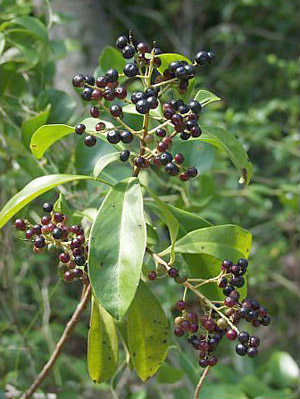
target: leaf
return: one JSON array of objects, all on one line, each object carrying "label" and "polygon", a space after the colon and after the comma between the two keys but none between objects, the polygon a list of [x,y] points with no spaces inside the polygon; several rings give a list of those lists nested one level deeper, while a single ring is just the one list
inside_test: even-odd
[{"label": "leaf", "polygon": [[24,145],[29,149],[30,145],[31,138],[35,131],[40,127],[46,123],[51,109],[51,105],[49,104],[45,110],[30,118],[29,118],[25,121],[24,122],[22,126],[22,138]]},{"label": "leaf", "polygon": [[149,247],[153,246],[158,245],[159,239],[158,233],[157,232],[151,225],[147,223],[146,225],[147,231],[147,247]]},{"label": "leaf", "polygon": [[[187,254],[204,254],[211,255],[221,260],[228,259],[235,261],[242,257],[248,257],[251,245],[251,234],[247,230],[235,225],[223,225],[219,226],[214,226],[191,231],[181,238],[175,243],[175,252]],[[160,254],[162,257],[171,251],[171,246]]]},{"label": "leaf", "polygon": [[112,152],[114,153],[109,153],[99,158],[100,159],[96,162],[93,173],[94,177],[98,177],[104,168],[110,164],[120,159],[120,153],[118,152]]},{"label": "leaf", "polygon": [[122,72],[126,62],[122,55],[120,51],[119,52],[116,48],[109,46],[105,46],[102,51],[99,58],[99,64],[104,74],[113,65],[116,70],[118,70],[118,72]]},{"label": "leaf", "polygon": [[[0,213],[0,228],[2,228],[7,222],[12,217],[20,210],[33,200],[44,193],[57,186],[63,184],[77,180],[94,179],[89,176],[80,175],[62,174],[54,174],[51,175],[39,177],[33,180],[28,184],[20,191],[9,200],[3,208]],[[104,183],[106,182],[100,180]]]},{"label": "leaf", "polygon": [[268,363],[268,378],[271,384],[276,387],[283,388],[295,388],[299,385],[300,373],[299,367],[295,361],[288,352],[278,351],[273,353]]},{"label": "leaf", "polygon": [[138,179],[134,178],[128,178],[112,187],[105,198],[100,208],[96,219],[92,227],[89,254],[89,274],[95,297],[114,318],[121,319],[126,313],[135,294],[139,282],[146,243],[146,228],[144,216],[142,191]]},{"label": "leaf", "polygon": [[138,376],[144,381],[151,377],[160,367],[165,359],[167,354],[169,331],[168,321],[162,308],[158,300],[141,280],[136,295],[128,311],[127,330],[128,344],[132,362],[136,369]]},{"label": "leaf", "polygon": [[51,111],[48,120],[48,124],[66,124],[73,115],[76,108],[78,106],[74,98],[68,94],[62,91],[54,89],[49,88],[44,90],[40,92],[38,99],[38,106],[39,110],[44,110],[49,103],[51,104]]},{"label": "leaf", "polygon": [[96,132],[95,127],[99,122],[101,122],[105,123],[107,129],[108,128],[114,128],[114,125],[110,122],[102,119],[96,118],[86,118],[80,122],[86,126],[86,131],[90,133],[94,133]]},{"label": "leaf", "polygon": [[191,141],[200,140],[211,144],[225,151],[229,157],[236,168],[240,171],[241,175],[239,182],[245,184],[249,184],[252,175],[252,171],[253,167],[248,157],[247,153],[241,143],[231,133],[226,130],[222,128],[216,127],[201,127],[203,134],[198,138],[191,138]]},{"label": "leaf", "polygon": [[12,24],[16,24],[21,26],[32,33],[33,34],[40,40],[47,42],[48,40],[48,33],[47,29],[43,23],[38,19],[30,16],[23,16],[25,17],[20,17],[15,19],[10,22]]},{"label": "leaf", "polygon": [[174,247],[178,233],[179,229],[179,224],[177,220],[170,211],[167,205],[148,187],[144,186],[145,190],[151,195],[159,209],[159,215],[163,220],[167,226],[169,230],[171,245],[171,256],[170,263],[172,264],[175,260],[175,254]]},{"label": "leaf", "polygon": [[202,106],[205,106],[209,104],[210,103],[221,100],[221,98],[217,96],[213,93],[206,90],[200,90],[196,93],[195,100],[196,100],[200,102]]},{"label": "leaf", "polygon": [[5,35],[2,33],[0,33],[0,56],[1,56],[4,50],[6,41],[5,39]]},{"label": "leaf", "polygon": [[49,147],[56,142],[62,138],[74,132],[74,128],[70,126],[61,124],[55,124],[51,125],[45,125],[41,127],[32,135],[30,144],[30,148],[33,154],[37,159],[41,159]]},{"label": "leaf", "polygon": [[247,397],[245,393],[239,387],[235,385],[225,384],[219,384],[213,383],[215,384],[207,385],[205,383],[201,389],[201,397],[204,399],[208,398],[241,399],[247,399]]},{"label": "leaf", "polygon": [[110,314],[99,304],[93,298],[90,324],[90,328],[88,336],[88,347],[87,356],[89,375],[93,382],[98,383],[108,381],[110,380],[116,371],[118,366],[118,339],[115,326],[114,321]]}]

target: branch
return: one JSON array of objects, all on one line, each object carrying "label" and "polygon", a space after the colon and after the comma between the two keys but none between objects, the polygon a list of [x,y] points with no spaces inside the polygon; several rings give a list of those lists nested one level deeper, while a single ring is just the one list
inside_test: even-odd
[{"label": "branch", "polygon": [[69,338],[78,321],[86,306],[90,298],[91,294],[91,287],[89,284],[86,289],[82,289],[85,290],[81,300],[72,316],[67,325],[50,358],[43,368],[39,374],[36,379],[23,396],[23,399],[27,399],[31,398],[33,394],[38,388],[49,373],[53,367],[61,352],[65,344]]},{"label": "branch", "polygon": [[194,399],[198,399],[199,395],[199,393],[206,377],[209,371],[210,366],[207,366],[204,371],[197,385],[195,392]]}]

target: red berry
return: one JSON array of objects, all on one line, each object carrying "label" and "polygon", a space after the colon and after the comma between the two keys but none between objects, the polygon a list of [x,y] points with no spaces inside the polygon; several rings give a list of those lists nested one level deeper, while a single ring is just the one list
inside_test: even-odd
[{"label": "red berry", "polygon": [[182,337],[184,335],[184,331],[179,327],[175,327],[174,330],[174,335],[178,337]]},{"label": "red berry", "polygon": [[151,271],[150,273],[149,271],[148,278],[150,281],[154,281],[157,277],[157,275],[155,271]]},{"label": "red berry", "polygon": [[68,282],[74,281],[72,280],[74,279],[72,271],[66,271],[64,274],[64,280]]},{"label": "red berry", "polygon": [[180,153],[179,153],[175,155],[174,159],[177,164],[182,164],[184,161],[184,156]]},{"label": "red berry", "polygon": [[181,181],[185,181],[189,180],[189,176],[188,173],[184,172],[180,174],[179,177]]},{"label": "red berry", "polygon": [[236,305],[236,301],[232,298],[231,297],[227,297],[226,299],[225,297],[224,304],[228,307],[232,307]]},{"label": "red berry", "polygon": [[168,275],[173,278],[177,276],[178,274],[178,270],[175,268],[170,268],[168,271]]},{"label": "red berry", "polygon": [[25,230],[26,228],[26,224],[24,220],[25,219],[16,219],[14,224],[17,229],[20,230]]},{"label": "red berry", "polygon": [[41,220],[42,225],[46,225],[51,221],[51,217],[49,216],[43,216]]},{"label": "red berry", "polygon": [[103,92],[101,90],[95,89],[94,89],[91,94],[91,100],[96,100],[96,101],[101,99],[103,96]]},{"label": "red berry", "polygon": [[237,338],[237,334],[236,330],[230,329],[226,332],[226,336],[229,340],[233,341]]},{"label": "red berry", "polygon": [[100,122],[96,124],[95,129],[96,131],[100,131],[105,129],[106,127],[106,126],[104,122]]},{"label": "red berry", "polygon": [[90,115],[95,118],[98,118],[100,114],[100,112],[98,108],[99,107],[93,106],[95,107],[90,108]]},{"label": "red berry", "polygon": [[115,89],[115,94],[118,99],[122,99],[126,98],[127,94],[127,91],[125,87],[120,86]]},{"label": "red berry", "polygon": [[179,300],[176,304],[175,306],[178,311],[184,311],[182,310],[186,309],[186,302],[182,300]]},{"label": "red berry", "polygon": [[69,254],[65,253],[61,253],[60,255],[59,253],[59,260],[63,263],[67,263],[70,261],[70,257]]},{"label": "red berry", "polygon": [[212,367],[216,365],[218,360],[217,357],[213,356],[208,360],[208,365]]},{"label": "red berry", "polygon": [[164,152],[168,149],[168,145],[167,144],[163,142],[159,142],[157,146],[158,151],[163,152]]}]

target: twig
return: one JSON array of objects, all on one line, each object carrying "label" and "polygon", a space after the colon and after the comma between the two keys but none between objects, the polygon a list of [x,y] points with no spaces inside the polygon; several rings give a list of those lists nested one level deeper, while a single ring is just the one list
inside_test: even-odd
[{"label": "twig", "polygon": [[198,399],[199,395],[199,393],[206,377],[209,371],[210,366],[207,366],[204,371],[203,374],[202,374],[200,379],[195,390],[195,392],[194,399]]},{"label": "twig", "polygon": [[22,399],[27,399],[31,398],[33,394],[38,388],[49,373],[53,367],[62,350],[64,345],[70,336],[79,319],[85,308],[90,298],[91,294],[91,286],[89,285],[86,289],[84,295],[68,323],[50,358],[41,371],[34,382],[24,394]]}]

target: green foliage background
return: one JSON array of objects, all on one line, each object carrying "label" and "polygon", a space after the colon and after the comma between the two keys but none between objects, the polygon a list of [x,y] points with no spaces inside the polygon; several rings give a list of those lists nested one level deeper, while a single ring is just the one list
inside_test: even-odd
[{"label": "green foliage background", "polygon": [[[246,189],[238,186],[236,172],[224,156],[207,145],[185,143],[189,159],[199,168],[201,177],[188,185],[176,187],[171,179],[161,192],[171,203],[196,213],[216,224],[234,223],[250,230],[254,236],[250,267],[249,294],[267,305],[273,320],[272,325],[260,333],[263,351],[258,360],[236,358],[232,345],[226,345],[220,355],[223,360],[212,375],[203,392],[204,397],[245,399],[298,398],[297,364],[300,358],[299,321],[300,280],[298,240],[299,217],[298,213],[299,139],[297,132],[298,104],[297,94],[298,84],[296,53],[298,29],[295,2],[264,0],[230,0],[225,2],[204,0],[171,1],[151,0],[147,2],[112,0],[94,3],[109,27],[106,37],[107,44],[113,44],[117,35],[132,29],[137,39],[156,40],[163,51],[180,52],[191,58],[201,48],[214,50],[217,55],[216,63],[202,72],[195,87],[211,90],[222,98],[222,102],[209,106],[203,115],[202,125],[224,126],[234,133],[249,151],[254,168],[252,182]],[[0,75],[1,116],[0,166],[1,208],[9,198],[33,178],[51,173],[91,173],[100,149],[85,149],[77,138],[70,137],[57,143],[41,161],[36,161],[30,152],[28,144],[32,133],[43,123],[74,123],[85,114],[75,92],[61,93],[62,81],[54,83],[57,67],[60,74],[61,60],[68,60],[79,52],[84,59],[85,69],[77,72],[90,72],[96,67],[91,56],[93,42],[80,43],[80,35],[68,28],[74,23],[86,30],[91,29],[88,21],[73,20],[72,13],[65,14],[62,5],[56,3],[52,14],[48,1],[38,8],[30,1],[2,0],[0,4],[0,48],[1,52]],[[10,224],[1,230],[0,361],[1,389],[9,384],[21,391],[29,385],[51,352],[77,302],[80,287],[61,283],[55,271],[56,258],[46,255],[34,256],[27,244],[19,240]],[[142,386],[134,375],[121,370],[113,386],[121,399],[168,398],[180,399],[191,395],[199,374],[197,361],[182,343],[175,340],[168,356],[168,362],[154,379]],[[113,398],[109,385],[94,386],[89,380],[86,365],[87,312],[51,375],[43,386],[45,392],[58,392],[58,398]],[[105,188],[96,191],[93,181],[59,189],[66,195],[72,211],[98,207],[99,196],[103,195]],[[157,294],[168,313],[179,296],[178,288],[164,283],[155,287]],[[37,220],[43,200],[54,200],[58,195],[49,193],[22,212]],[[115,167],[108,172],[118,181],[127,171]],[[66,28],[66,34],[52,34]],[[100,152],[104,153],[108,150],[102,144]]]}]

